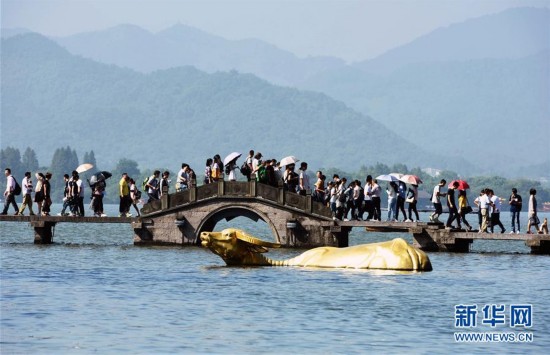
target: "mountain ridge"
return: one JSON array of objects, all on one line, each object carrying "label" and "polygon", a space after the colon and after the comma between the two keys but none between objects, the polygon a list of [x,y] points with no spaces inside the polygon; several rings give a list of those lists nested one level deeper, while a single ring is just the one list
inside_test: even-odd
[{"label": "mountain ridge", "polygon": [[[13,122],[2,129],[2,146],[14,145],[13,137],[25,137],[25,141],[42,142],[43,151],[37,151],[40,161],[44,160],[46,151],[68,145],[83,151],[94,150],[97,159],[109,164],[122,157],[134,159],[145,167],[173,167],[183,161],[190,163],[200,172],[206,158],[217,153],[222,155],[235,150],[245,152],[252,148],[276,159],[293,154],[309,162],[311,167],[332,166],[352,170],[378,161],[419,165],[453,164],[449,158],[443,158],[427,152],[393,133],[377,122],[352,110],[323,94],[275,86],[250,74],[240,74],[234,71],[208,74],[191,67],[179,67],[145,74],[75,56],[48,39],[35,34],[26,34],[3,40],[2,62],[3,122]],[[408,151],[407,157],[397,151]]]}]

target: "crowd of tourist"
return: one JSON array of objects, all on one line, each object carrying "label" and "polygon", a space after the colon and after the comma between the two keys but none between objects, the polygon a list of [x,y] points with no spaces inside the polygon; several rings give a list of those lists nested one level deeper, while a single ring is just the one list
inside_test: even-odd
[{"label": "crowd of tourist", "polygon": [[[312,199],[329,207],[334,220],[350,220],[382,221],[381,199],[385,191],[388,206],[385,221],[419,222],[418,203],[418,184],[412,184],[408,187],[404,181],[389,181],[384,190],[376,179],[368,175],[363,184],[358,178],[349,182],[335,173],[329,182],[322,171],[316,171],[316,182],[311,185],[307,162],[301,162],[296,173],[296,160],[286,161],[284,166],[275,159],[263,159],[262,153],[251,150],[240,167],[236,163],[240,154],[224,164],[219,154],[206,160],[203,180],[204,184],[214,183],[220,180],[237,181],[240,174],[249,181],[254,179],[260,183],[276,187],[282,187],[287,191],[303,195],[311,191]],[[30,172],[26,172],[20,186],[12,175],[10,168],[5,168],[7,182],[3,215],[7,214],[10,205],[14,206],[15,214],[23,214],[26,208],[34,215],[33,200],[36,204],[39,215],[50,215],[52,173],[36,173],[37,185],[33,188]],[[467,196],[466,190],[456,180],[446,187],[447,182],[443,179],[434,188],[431,196],[434,212],[428,217],[431,223],[441,223],[439,218],[443,212],[443,197],[448,211],[448,216],[444,226],[448,229],[461,230],[471,231],[473,228],[466,218],[473,210]],[[477,207],[479,233],[494,232],[495,227],[499,227],[501,233],[507,232],[500,219],[501,205],[505,200],[495,195],[492,189],[484,188],[473,202]],[[84,207],[85,185],[77,172],[73,171],[71,175],[64,175],[65,188],[62,212],[58,215],[84,216]],[[137,205],[140,201],[141,193],[134,179],[123,173],[119,182],[119,217],[131,217],[130,208],[134,208],[138,216],[141,214]],[[156,170],[142,182],[142,191],[147,192],[148,202],[159,200],[163,194],[169,193],[171,181],[169,172]],[[180,192],[194,187],[197,180],[195,172],[188,164],[183,163],[176,176],[175,191]],[[89,185],[92,191],[90,207],[94,212],[94,216],[106,216],[103,210],[103,199],[106,185],[104,179]],[[511,216],[511,233],[520,233],[520,214],[523,204],[521,197],[514,188],[508,200]],[[531,233],[532,226],[538,232],[540,221],[537,214],[536,190],[531,188],[528,209],[527,233]],[[19,189],[23,191],[22,206],[18,208],[15,198]]]}]

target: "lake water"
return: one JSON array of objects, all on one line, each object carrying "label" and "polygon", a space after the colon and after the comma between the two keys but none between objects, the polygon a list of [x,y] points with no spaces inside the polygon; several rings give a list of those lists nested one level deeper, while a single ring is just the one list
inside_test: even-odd
[{"label": "lake water", "polygon": [[[130,353],[134,354],[171,353],[265,353],[269,354],[370,353],[546,353],[550,343],[550,257],[530,255],[523,242],[474,242],[472,252],[467,254],[428,253],[435,271],[420,273],[365,270],[361,271],[296,268],[228,268],[218,256],[198,247],[133,247],[130,225],[96,225],[58,224],[52,245],[33,245],[32,228],[26,223],[0,223],[1,263],[1,322],[0,349],[2,354],[21,353],[45,354]],[[460,331],[532,333],[534,341],[523,343],[456,343],[453,334]],[[510,328],[508,308],[519,304],[532,304],[532,328]],[[455,328],[455,305],[478,305],[477,327],[471,329]],[[493,327],[482,323],[484,305],[506,305],[505,324]],[[218,227],[236,226],[269,240],[267,225],[239,218]],[[349,238],[354,245],[402,236],[411,241],[409,235],[366,233],[356,228]],[[301,252],[296,250],[278,250],[269,253],[272,258],[289,258]],[[116,206],[108,206],[108,215],[116,215]],[[502,215],[509,230],[508,213]]]}]

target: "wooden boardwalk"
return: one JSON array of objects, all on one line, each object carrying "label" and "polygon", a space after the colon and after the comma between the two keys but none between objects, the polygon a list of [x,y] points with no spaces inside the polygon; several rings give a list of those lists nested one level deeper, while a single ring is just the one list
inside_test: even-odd
[{"label": "wooden boardwalk", "polygon": [[46,222],[52,222],[56,223],[60,222],[71,223],[125,223],[127,224],[138,221],[138,218],[118,217],[100,217],[86,216],[82,217],[62,216],[37,216],[39,215],[32,216],[24,215],[26,216],[16,215],[0,215],[0,222]]},{"label": "wooden boardwalk", "polygon": [[[156,242],[160,240],[163,244],[180,244],[182,233],[188,231],[191,236],[191,244],[197,245],[196,238],[199,228],[191,228],[206,218],[212,218],[212,211],[217,211],[219,205],[228,205],[220,214],[220,218],[233,218],[238,216],[227,212],[228,208],[238,207],[235,213],[250,213],[250,209],[257,208],[253,212],[268,218],[275,216],[280,235],[301,233],[311,235],[316,232],[321,237],[329,235],[329,240],[337,240],[337,246],[349,246],[349,233],[354,228],[362,228],[369,232],[384,232],[407,233],[412,235],[415,246],[428,251],[468,252],[474,240],[509,240],[524,241],[534,254],[550,254],[550,235],[530,234],[479,233],[445,229],[443,224],[420,222],[339,221],[331,219],[329,210],[323,205],[312,201],[311,195],[302,196],[262,184],[238,182],[234,183],[220,182],[165,196],[159,201],[145,205],[142,211],[144,217],[82,217],[60,216],[28,216],[0,215],[0,222],[28,222],[34,230],[35,243],[44,244],[51,243],[55,225],[59,223],[130,224],[134,231],[134,243],[141,241],[143,233],[155,233]],[[304,247],[303,245],[282,243],[290,247]],[[318,246],[326,239],[318,238]],[[165,236],[171,236],[165,242]]]},{"label": "wooden boardwalk", "polygon": [[18,223],[28,222],[34,230],[34,244],[48,244],[52,243],[53,237],[53,231],[56,224],[61,222],[66,223],[96,223],[108,224],[118,223],[134,225],[138,220],[138,218],[119,217],[86,217],[58,216],[40,216],[36,215],[32,216],[10,215],[0,215],[0,222],[20,222]]},{"label": "wooden boardwalk", "polygon": [[480,233],[476,230],[469,231],[465,231],[453,229],[445,229],[443,224],[420,222],[393,222],[371,221],[335,221],[331,228],[339,233],[342,229],[363,228],[368,232],[399,232],[412,234],[415,242],[415,246],[419,247],[424,250],[439,251],[468,252],[471,243],[475,240],[505,240],[524,241],[526,246],[530,247],[532,252],[536,254],[550,254],[550,234],[520,234],[498,233]]}]

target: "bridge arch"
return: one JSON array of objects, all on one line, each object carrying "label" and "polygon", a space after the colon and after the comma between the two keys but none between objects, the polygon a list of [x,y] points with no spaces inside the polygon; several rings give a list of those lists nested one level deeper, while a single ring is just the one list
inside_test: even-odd
[{"label": "bridge arch", "polygon": [[247,205],[232,205],[228,206],[222,206],[210,212],[201,222],[196,230],[197,240],[197,244],[200,244],[200,233],[204,231],[213,231],[218,222],[224,219],[228,221],[237,217],[245,217],[256,222],[259,220],[265,221],[271,230],[276,242],[281,244],[281,239],[278,231],[273,221],[264,213],[254,208]]}]

